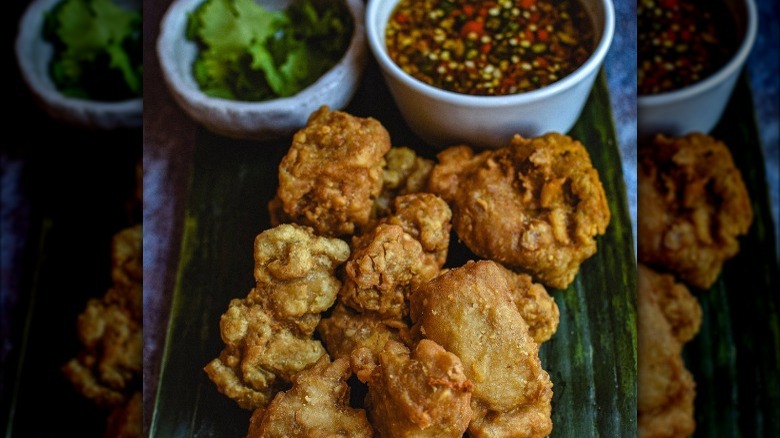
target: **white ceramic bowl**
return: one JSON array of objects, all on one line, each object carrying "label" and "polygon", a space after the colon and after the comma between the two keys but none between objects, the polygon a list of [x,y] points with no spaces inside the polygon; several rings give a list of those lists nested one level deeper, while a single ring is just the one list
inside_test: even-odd
[{"label": "white ceramic bowl", "polygon": [[754,0],[727,0],[736,19],[738,34],[742,36],[742,41],[735,54],[729,62],[719,70],[705,79],[678,90],[653,95],[637,96],[638,135],[639,139],[648,138],[659,133],[675,136],[679,136],[694,132],[709,133],[718,122],[723,112],[754,43],[757,30],[757,12]]},{"label": "white ceramic bowl", "polygon": [[[198,49],[195,43],[187,39],[185,33],[189,13],[199,6],[204,0],[174,0],[163,17],[157,44],[157,54],[165,81],[174,98],[184,111],[209,130],[228,137],[255,140],[266,140],[284,137],[290,135],[305,125],[310,114],[323,105],[327,105],[332,109],[343,109],[350,101],[360,82],[367,59],[364,22],[364,8],[362,0],[345,0],[354,20],[354,33],[346,53],[338,63],[312,84],[293,96],[258,102],[237,101],[207,96],[200,89],[192,73],[192,67]],[[289,2],[281,0],[265,0],[258,2],[274,10],[283,9]]]},{"label": "white ceramic bowl", "polygon": [[[116,102],[104,102],[68,97],[59,92],[49,74],[49,64],[54,52],[53,46],[43,38],[44,15],[57,4],[60,0],[34,0],[27,8],[21,18],[15,44],[16,58],[23,78],[39,105],[54,118],[64,123],[88,129],[97,129],[136,128],[142,126],[142,97]],[[118,3],[129,7],[133,6],[140,8],[140,0],[128,0]]]},{"label": "white ceramic bowl", "polygon": [[584,5],[593,18],[596,31],[597,43],[594,52],[583,65],[566,77],[544,88],[517,94],[501,96],[476,96],[446,91],[421,82],[405,72],[393,62],[387,53],[384,36],[387,21],[399,0],[369,0],[366,15],[366,26],[370,48],[380,67],[386,82],[407,124],[425,141],[436,147],[444,147],[459,143],[465,143],[475,147],[491,148],[505,146],[515,133],[531,138],[549,132],[567,133],[578,119],[613,38],[615,23],[613,0],[583,0]]}]

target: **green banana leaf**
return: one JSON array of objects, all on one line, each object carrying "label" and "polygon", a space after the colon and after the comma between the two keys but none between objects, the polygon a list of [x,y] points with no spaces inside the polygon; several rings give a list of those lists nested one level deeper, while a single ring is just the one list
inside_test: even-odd
[{"label": "green banana leaf", "polygon": [[778,322],[778,309],[780,305],[780,291],[778,280],[778,261],[774,243],[775,239],[762,151],[756,127],[752,96],[747,76],[743,74],[720,121],[711,134],[729,146],[736,165],[740,170],[751,198],[754,220],[747,235],[740,239],[740,253],[727,262],[718,281],[708,291],[692,290],[700,302],[703,312],[702,324],[699,334],[684,348],[684,359],[696,382],[695,415],[697,426],[695,437],[780,437],[780,326]]},{"label": "green banana leaf", "polygon": [[[253,285],[253,242],[256,235],[270,227],[267,204],[276,192],[278,164],[290,145],[290,139],[262,143],[224,138],[202,129],[198,135],[177,278],[151,431],[151,437],[178,437],[201,436],[237,437],[246,435],[251,412],[240,409],[235,402],[219,393],[202,368],[223,349],[219,331],[219,321],[231,298],[245,297]],[[602,72],[595,85],[581,117],[570,133],[588,147],[608,196],[612,219],[606,234],[599,239],[599,253],[583,263],[579,275],[567,290],[551,290],[561,312],[560,325],[555,336],[541,347],[540,357],[554,384],[553,413],[553,437],[634,436],[636,432],[636,266],[625,187],[606,82]],[[394,146],[410,146],[423,156],[434,159],[436,151],[426,146],[404,124],[375,65],[369,64],[361,87],[345,111],[361,117],[373,116],[388,129]],[[456,267],[474,256],[453,237],[447,265]],[[353,400],[361,401],[353,392]]]}]

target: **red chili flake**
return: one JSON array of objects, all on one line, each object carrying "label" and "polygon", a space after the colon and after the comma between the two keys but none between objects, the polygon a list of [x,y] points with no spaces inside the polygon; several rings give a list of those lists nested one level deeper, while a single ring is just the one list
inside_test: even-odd
[{"label": "red chili flake", "polygon": [[469,21],[465,23],[461,29],[461,36],[466,37],[471,33],[474,33],[479,36],[483,35],[484,29],[484,23],[480,20],[472,20],[474,21]]},{"label": "red chili flake", "polygon": [[[385,39],[390,57],[404,70],[421,81],[446,90],[467,94],[486,95],[503,95],[533,90],[550,84],[569,74],[585,62],[595,47],[593,23],[580,0],[513,0],[511,6],[491,0],[479,2],[472,0],[401,0],[388,23]],[[396,19],[402,12],[406,18]]]},{"label": "red chili flake", "polygon": [[712,74],[723,66],[735,52],[739,43],[735,30],[733,18],[722,1],[698,0],[658,0],[654,2],[641,2],[638,6],[637,26],[638,70],[638,94],[643,95],[661,93],[687,86]]}]

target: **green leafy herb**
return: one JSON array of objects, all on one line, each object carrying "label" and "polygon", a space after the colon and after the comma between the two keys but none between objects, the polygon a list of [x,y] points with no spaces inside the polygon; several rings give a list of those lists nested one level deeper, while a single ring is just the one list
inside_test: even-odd
[{"label": "green leafy herb", "polygon": [[199,52],[193,67],[195,77],[202,91],[210,96],[243,101],[258,101],[294,95],[315,81],[338,61],[346,50],[352,33],[353,23],[343,2],[307,0],[295,1],[284,11],[267,10],[252,0],[206,0],[189,15],[187,37],[199,44]]},{"label": "green leafy herb", "polygon": [[53,44],[55,51],[50,67],[50,73],[55,84],[63,94],[74,97],[108,101],[114,101],[140,96],[142,88],[142,61],[141,32],[142,20],[140,11],[128,11],[109,0],[63,0],[47,13],[43,32],[45,38]]}]

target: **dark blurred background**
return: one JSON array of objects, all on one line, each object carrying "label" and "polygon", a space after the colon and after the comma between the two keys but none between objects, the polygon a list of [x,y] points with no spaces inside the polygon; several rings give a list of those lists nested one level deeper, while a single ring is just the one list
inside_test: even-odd
[{"label": "dark blurred background", "polygon": [[6,2],[8,22],[4,28],[3,53],[9,72],[4,74],[8,107],[4,110],[6,137],[0,143],[0,325],[2,335],[0,392],[2,396],[0,419],[7,437],[59,436],[64,435],[103,436],[106,414],[76,392],[60,370],[63,364],[76,355],[81,347],[77,337],[76,318],[84,309],[89,298],[103,296],[111,284],[110,242],[114,233],[141,220],[141,202],[136,197],[137,181],[136,168],[141,158],[142,129],[124,129],[112,131],[94,131],[68,126],[54,120],[35,102],[20,75],[13,46],[18,28],[18,21],[29,1]]}]

